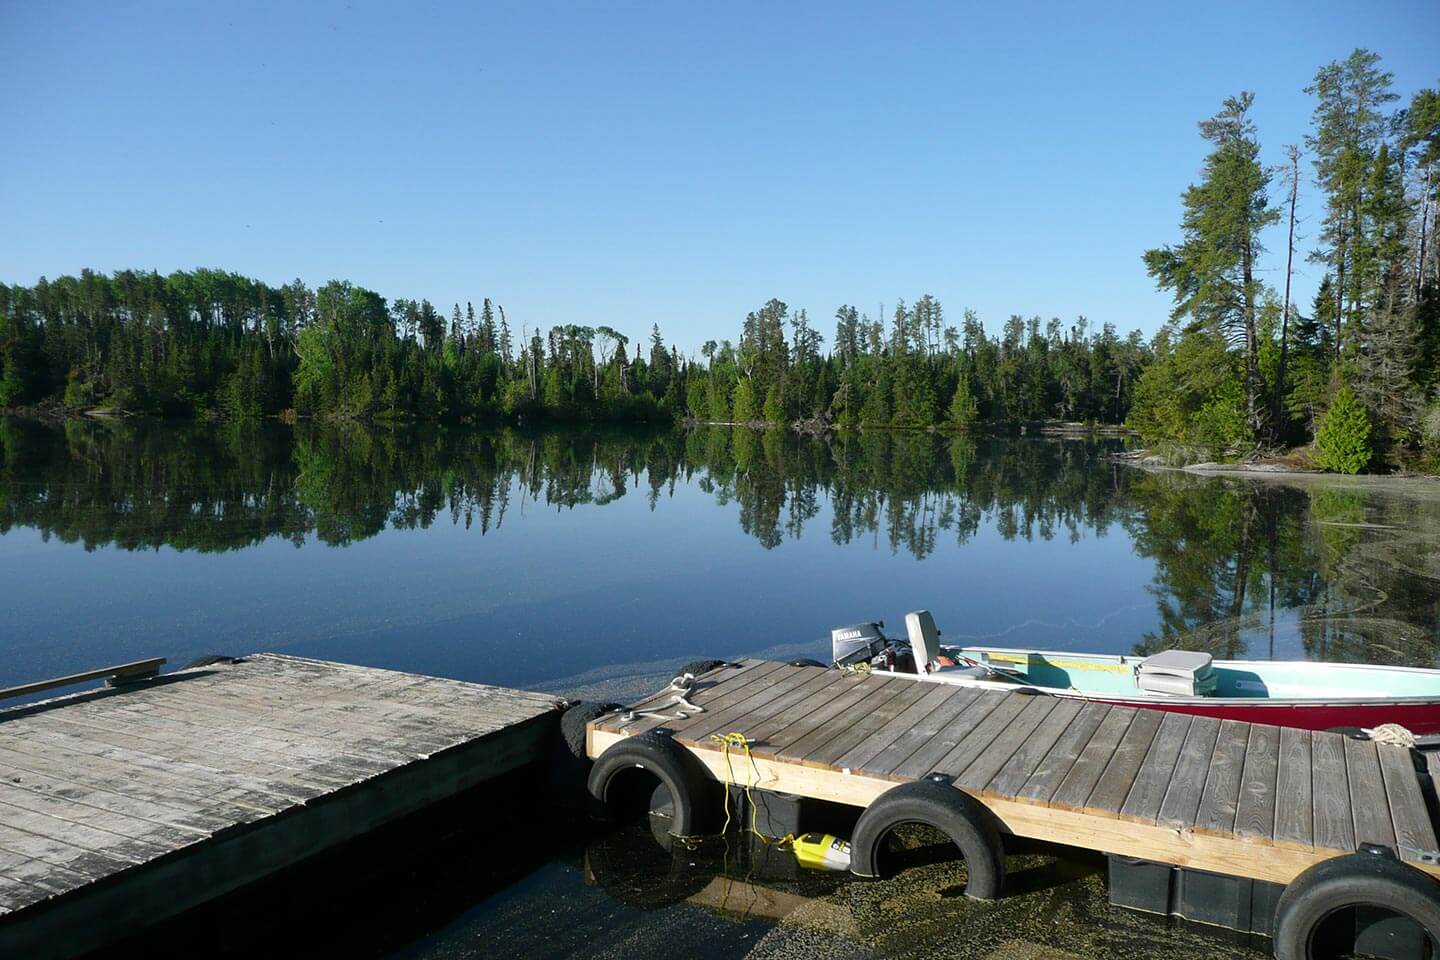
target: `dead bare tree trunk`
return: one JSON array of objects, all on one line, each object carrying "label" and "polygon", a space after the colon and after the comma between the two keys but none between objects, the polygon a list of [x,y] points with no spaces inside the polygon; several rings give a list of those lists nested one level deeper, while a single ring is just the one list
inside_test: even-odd
[{"label": "dead bare tree trunk", "polygon": [[1287,251],[1287,261],[1282,318],[1281,346],[1276,385],[1273,421],[1277,423],[1281,422],[1281,406],[1283,402],[1288,358],[1288,322],[1290,309],[1293,268],[1294,241],[1299,178],[1298,167],[1300,152],[1296,145],[1288,145],[1286,151],[1291,164]]}]

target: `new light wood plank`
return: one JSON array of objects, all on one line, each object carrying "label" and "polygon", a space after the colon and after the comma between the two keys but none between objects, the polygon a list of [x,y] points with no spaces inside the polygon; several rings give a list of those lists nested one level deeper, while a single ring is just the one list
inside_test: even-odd
[{"label": "new light wood plank", "polygon": [[1395,835],[1376,745],[1373,741],[1347,738],[1344,744],[1356,840],[1357,844],[1376,844],[1391,848],[1395,847]]},{"label": "new light wood plank", "polygon": [[1122,818],[1151,823],[1157,822],[1161,806],[1173,775],[1192,721],[1191,715],[1166,711],[1153,741],[1142,762],[1120,812]]},{"label": "new light wood plank", "polygon": [[1208,717],[1194,717],[1188,731],[1156,821],[1158,825],[1183,829],[1193,827],[1220,729],[1220,720]]},{"label": "new light wood plank", "polygon": [[1280,738],[1276,791],[1275,839],[1308,846],[1313,844],[1313,826],[1311,739],[1310,731],[1291,728],[1282,728]]},{"label": "new light wood plank", "polygon": [[1326,848],[1351,853],[1356,849],[1349,783],[1343,735],[1314,731],[1311,736],[1312,760],[1313,841],[1315,848]]},{"label": "new light wood plank", "polygon": [[1234,827],[1236,834],[1243,839],[1272,839],[1275,833],[1280,739],[1282,728],[1261,724],[1250,724]]}]

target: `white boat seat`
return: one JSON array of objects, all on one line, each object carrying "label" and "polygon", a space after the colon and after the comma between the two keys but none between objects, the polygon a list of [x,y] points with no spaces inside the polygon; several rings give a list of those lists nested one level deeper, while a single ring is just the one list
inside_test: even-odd
[{"label": "white boat seat", "polygon": [[918,672],[925,673],[937,662],[940,655],[939,633],[932,615],[927,609],[906,613],[906,625],[908,637]]},{"label": "white boat seat", "polygon": [[1136,668],[1136,678],[1138,689],[1148,693],[1179,696],[1207,696],[1215,694],[1217,679],[1210,654],[1196,651],[1167,650],[1144,659]]}]

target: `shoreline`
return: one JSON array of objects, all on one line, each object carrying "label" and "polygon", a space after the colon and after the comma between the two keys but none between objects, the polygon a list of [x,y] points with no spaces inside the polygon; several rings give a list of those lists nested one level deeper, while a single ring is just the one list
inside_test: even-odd
[{"label": "shoreline", "polygon": [[1116,454],[1108,458],[1114,463],[1153,473],[1172,472],[1202,477],[1277,481],[1300,485],[1354,485],[1374,489],[1399,490],[1412,487],[1440,488],[1440,476],[1420,473],[1376,473],[1342,474],[1290,466],[1269,462],[1227,464],[1213,461],[1178,466],[1158,462],[1158,458],[1148,458],[1141,455]]}]

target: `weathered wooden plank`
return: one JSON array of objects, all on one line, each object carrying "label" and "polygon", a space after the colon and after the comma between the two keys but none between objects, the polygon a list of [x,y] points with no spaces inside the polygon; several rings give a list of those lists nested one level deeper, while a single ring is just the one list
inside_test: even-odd
[{"label": "weathered wooden plank", "polygon": [[1376,745],[1373,741],[1346,738],[1344,742],[1356,844],[1376,844],[1393,848],[1395,844],[1395,835]]},{"label": "weathered wooden plank", "polygon": [[0,871],[0,916],[47,899],[51,894],[39,887],[10,877]]},{"label": "weathered wooden plank", "polygon": [[1280,733],[1277,777],[1274,840],[1310,846],[1313,841],[1312,771],[1311,766],[1311,731],[1284,727]]},{"label": "weathered wooden plank", "polygon": [[929,685],[910,681],[891,681],[901,688],[900,692],[884,703],[856,718],[850,728],[826,743],[821,744],[800,758],[801,763],[808,766],[846,768],[837,762],[851,750],[872,736],[889,728],[890,732],[898,734],[894,727],[896,718],[912,705],[922,699],[932,691]]},{"label": "weathered wooden plank", "polygon": [[972,791],[980,791],[999,771],[1024,745],[1032,734],[1059,702],[1055,698],[1046,696],[1032,696],[1009,724],[989,744],[984,746],[974,758],[956,777],[956,785]]},{"label": "weathered wooden plank", "polygon": [[1018,797],[1028,801],[1047,804],[1064,781],[1080,755],[1113,710],[1109,704],[1086,703],[1072,723],[1045,754],[1017,793]]},{"label": "weathered wooden plank", "polygon": [[60,866],[31,858],[0,848],[0,872],[11,879],[25,883],[50,895],[66,892],[90,882],[88,877]]},{"label": "weathered wooden plank", "polygon": [[1273,840],[1275,831],[1280,737],[1282,728],[1263,724],[1250,724],[1234,827],[1237,836],[1247,839]]},{"label": "weathered wooden plank", "polygon": [[1194,717],[1188,731],[1157,818],[1157,824],[1173,828],[1189,828],[1194,824],[1220,728],[1220,720],[1207,717]]},{"label": "weathered wooden plank", "polygon": [[131,662],[0,689],[0,700],[26,696],[52,689],[102,679],[113,682],[153,675],[166,661],[164,657]]},{"label": "weathered wooden plank", "polygon": [[1017,794],[1045,756],[1075,720],[1084,705],[1081,701],[1070,699],[1058,700],[1053,708],[1020,747],[1010,757],[988,784],[981,787],[981,792],[1001,796],[1013,796]]},{"label": "weathered wooden plank", "polygon": [[918,779],[936,770],[938,765],[980,724],[1009,697],[1008,693],[984,690],[978,692],[968,705],[934,738],[913,752],[891,772],[893,778],[905,780]]},{"label": "weathered wooden plank", "polygon": [[[59,922],[72,890],[118,904],[137,877],[174,876],[175,885],[154,916],[191,906],[213,880],[228,889],[237,862],[247,877],[277,869],[388,818],[410,812],[421,798],[442,796],[514,767],[540,747],[543,715],[554,712],[555,699],[480,687],[368,669],[352,670],[318,662],[263,658],[191,671],[114,691],[95,691],[0,711],[0,916],[0,953],[7,955],[37,927],[14,922],[35,903],[47,902],[40,924],[49,934],[94,947],[109,911],[97,909],[89,923]],[[189,869],[190,857],[206,858],[216,845],[256,845],[250,854]],[[336,790],[392,772],[386,791]],[[307,803],[324,797],[329,814],[307,819]],[[438,774],[416,771],[433,762]],[[134,904],[126,904],[120,913],[133,917]]]},{"label": "weathered wooden plank", "polygon": [[707,694],[703,692],[688,698],[697,706],[703,708],[704,712],[688,717],[677,716],[682,712],[677,706],[658,711],[665,718],[637,717],[632,721],[607,720],[606,729],[614,729],[633,734],[641,733],[662,726],[679,732],[723,712],[794,675],[785,664],[765,662],[743,675],[719,685]]},{"label": "weathered wooden plank", "polygon": [[944,685],[949,691],[949,696],[935,709],[904,731],[899,738],[865,763],[865,769],[869,772],[887,776],[920,748],[935,739],[961,715],[978,696],[978,691],[973,688]]},{"label": "weathered wooden plank", "polygon": [[1249,735],[1248,724],[1240,721],[1222,720],[1196,816],[1194,828],[1197,832],[1233,833]]},{"label": "weathered wooden plank", "polygon": [[1396,840],[1397,851],[1403,860],[1414,861],[1426,854],[1433,855],[1440,852],[1435,831],[1420,787],[1417,773],[1408,748],[1380,744],[1377,751]]},{"label": "weathered wooden plank", "polygon": [[899,688],[891,681],[879,676],[848,674],[842,675],[839,685],[843,688],[840,694],[804,717],[775,732],[758,746],[759,750],[777,758],[797,759],[834,728],[844,728],[852,711],[862,709],[865,704],[874,705],[894,696]]},{"label": "weathered wooden plank", "polygon": [[935,711],[954,698],[958,690],[950,685],[915,681],[915,685],[925,691],[923,696],[910,703],[890,721],[838,758],[833,764],[842,769],[865,769],[873,759],[927,719]]},{"label": "weathered wooden plank", "polygon": [[174,849],[207,837],[209,832],[177,827],[172,825],[138,818],[111,810],[72,800],[20,789],[12,783],[0,782],[0,805],[54,818],[61,834],[52,834],[68,840],[78,839],[79,835],[64,824],[86,831],[93,829],[118,838],[142,843],[163,849]]},{"label": "weathered wooden plank", "polygon": [[1110,711],[1080,752],[1073,765],[1050,799],[1050,806],[1073,810],[1082,809],[1139,710],[1117,706]]},{"label": "weathered wooden plank", "polygon": [[[307,799],[331,789],[346,785],[362,777],[358,772],[356,778],[343,778],[330,775],[321,776],[314,767],[306,769],[296,765],[277,763],[273,752],[247,752],[243,741],[212,741],[201,743],[191,737],[203,735],[172,728],[167,735],[150,726],[142,727],[138,720],[112,726],[90,722],[73,721],[60,716],[48,716],[46,720],[46,731],[63,736],[72,742],[87,742],[98,748],[113,748],[148,757],[157,762],[184,760],[216,770],[233,770],[247,773],[266,784],[267,789],[293,799]],[[375,771],[369,762],[357,761],[355,767],[368,773]]]},{"label": "weathered wooden plank", "polygon": [[[77,804],[83,804],[148,821],[208,835],[233,824],[235,820],[216,809],[207,798],[194,797],[186,806],[176,802],[173,793],[166,796],[165,802],[157,802],[148,790],[138,789],[133,781],[113,782],[107,787],[65,780],[55,776],[18,767],[8,761],[4,751],[0,751],[0,780],[16,789]],[[55,767],[74,776],[74,772]],[[88,771],[78,776],[86,778]]]},{"label": "weathered wooden plank", "polygon": [[1166,712],[1135,777],[1129,792],[1119,812],[1121,818],[1150,823],[1156,822],[1167,790],[1173,775],[1193,718],[1182,713]]},{"label": "weathered wooden plank", "polygon": [[752,750],[777,732],[784,730],[811,712],[818,697],[822,703],[832,699],[843,689],[838,682],[842,674],[833,670],[816,670],[815,674],[767,706],[768,716],[757,716],[745,719],[741,724],[739,732],[744,733],[752,742]]},{"label": "weathered wooden plank", "polygon": [[264,815],[274,813],[314,794],[304,790],[280,792],[273,783],[232,771],[222,772],[214,767],[205,767],[185,759],[157,757],[151,754],[133,751],[44,729],[29,728],[24,737],[6,741],[7,749],[43,758],[52,757],[59,761],[76,764],[78,769],[92,768],[105,771],[114,778],[142,778],[148,782],[171,785],[186,796],[197,795],[203,796],[208,788],[216,800],[224,800]]},{"label": "weathered wooden plank", "polygon": [[[756,659],[735,660],[736,666],[723,666],[710,671],[698,678],[689,691],[689,699],[698,705],[703,705],[722,688],[732,691],[749,682],[762,666],[767,673],[779,667],[775,662]],[[678,691],[667,687],[628,706],[628,710],[647,711],[669,706]],[[600,724],[605,729],[620,729],[619,716],[605,718]]]},{"label": "weathered wooden plank", "polygon": [[[802,699],[786,709],[782,715],[770,717],[751,726],[747,732],[753,739],[752,750],[773,751],[803,735],[797,731],[808,731],[833,709],[837,703],[864,684],[865,679],[854,673],[843,671],[833,671],[833,675],[815,688]],[[876,678],[871,678],[877,683],[883,682]]]},{"label": "weathered wooden plank", "polygon": [[1032,701],[1032,697],[1005,692],[1003,700],[941,759],[934,764],[934,771],[954,778],[973,762],[980,753],[1007,728]]},{"label": "weathered wooden plank", "polygon": [[762,679],[755,684],[755,692],[723,709],[701,714],[694,718],[667,725],[673,729],[678,738],[699,742],[713,734],[725,734],[771,717],[787,702],[786,696],[817,676],[828,679],[832,672],[818,667],[787,667],[785,669]]},{"label": "weathered wooden plank", "polygon": [[1164,719],[1164,713],[1152,710],[1139,710],[1126,730],[1105,768],[1084,804],[1089,809],[1118,814],[1127,799],[1146,756]]},{"label": "weathered wooden plank", "polygon": [[1343,735],[1314,731],[1311,736],[1312,760],[1313,844],[1316,848],[1334,849],[1349,853],[1356,849],[1349,783]]}]

